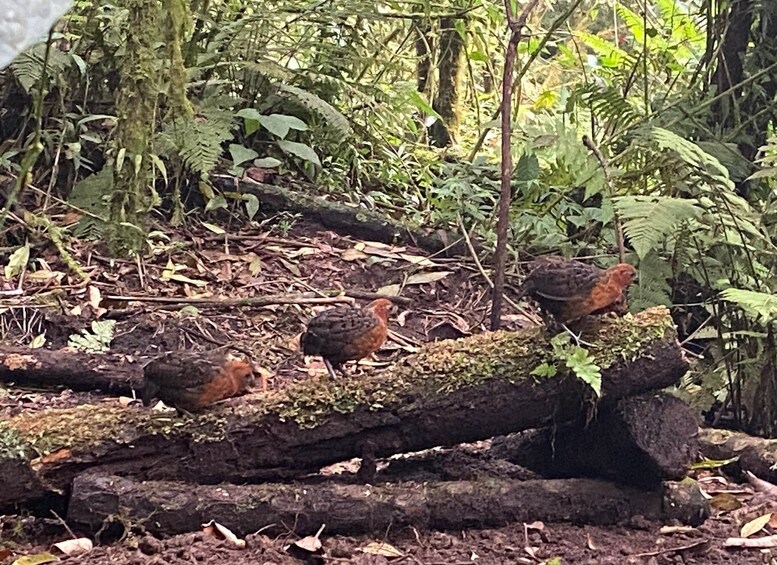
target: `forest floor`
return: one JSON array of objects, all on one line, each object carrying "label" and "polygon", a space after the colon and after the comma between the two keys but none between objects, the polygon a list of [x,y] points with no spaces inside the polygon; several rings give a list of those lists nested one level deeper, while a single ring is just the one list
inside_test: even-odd
[{"label": "forest floor", "polygon": [[[212,306],[202,299],[301,295],[309,299],[331,289],[368,292],[401,290],[401,295],[413,301],[400,306],[391,324],[392,336],[375,358],[362,361],[352,372],[379,370],[427,342],[485,332],[489,309],[490,289],[476,265],[468,259],[432,256],[416,248],[360,241],[326,231],[312,223],[285,217],[261,226],[220,233],[216,226],[199,224],[154,238],[144,259],[133,262],[106,258],[98,244],[83,244],[68,250],[90,276],[86,285],[68,271],[53,247],[32,247],[30,262],[36,268],[0,285],[0,341],[7,345],[30,345],[56,349],[67,346],[71,336],[88,331],[95,320],[116,319],[110,351],[125,355],[128,362],[140,364],[166,350],[231,347],[236,354],[248,354],[269,376],[269,387],[280,387],[295,379],[326,378],[322,363],[301,356],[297,342],[308,318],[333,303],[314,305],[303,302],[261,306]],[[247,536],[245,549],[236,549],[228,542],[203,531],[159,540],[135,531],[120,541],[96,545],[88,555],[59,557],[69,563],[101,564],[256,563],[262,565],[312,563],[407,563],[428,565],[540,563],[596,564],[635,563],[664,564],[774,563],[768,550],[733,550],[722,547],[726,538],[738,535],[743,522],[728,511],[718,511],[701,527],[671,532],[661,531],[663,524],[638,521],[615,527],[578,526],[569,524],[517,524],[497,529],[449,532],[389,531],[380,536],[347,537],[322,535],[322,555],[293,556],[294,533],[271,539],[260,532]],[[51,543],[74,537],[61,520],[51,516],[32,516],[27,512],[0,518],[0,565],[50,550]],[[50,391],[0,385],[0,418],[78,404],[131,402],[94,392]],[[502,325],[509,330],[532,324],[525,314],[506,306]],[[520,281],[518,274],[508,277],[508,293],[514,292]],[[289,227],[284,233],[266,228],[271,223]],[[748,496],[748,491],[724,481],[724,485]],[[115,297],[141,297],[137,302]],[[47,562],[33,559],[18,565]],[[378,548],[377,542],[391,543],[389,547]],[[376,555],[387,551],[395,556]]]}]

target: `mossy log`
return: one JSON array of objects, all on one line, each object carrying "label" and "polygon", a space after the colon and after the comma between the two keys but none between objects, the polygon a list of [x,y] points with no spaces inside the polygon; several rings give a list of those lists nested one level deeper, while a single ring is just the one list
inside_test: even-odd
[{"label": "mossy log", "polygon": [[[593,394],[589,387],[570,375],[538,378],[530,374],[539,364],[555,362],[548,336],[540,327],[518,332],[491,332],[459,340],[436,342],[373,377],[299,382],[286,388],[233,399],[193,417],[104,403],[16,416],[0,424],[0,485],[17,473],[20,460],[30,465],[38,482],[49,490],[66,489],[75,475],[87,469],[149,480],[183,480],[204,483],[253,481],[292,476],[361,455],[366,446],[378,457],[482,439],[573,419],[591,409]],[[688,368],[667,309],[658,306],[632,317],[600,320],[586,329],[583,339],[595,345],[589,349],[602,374],[601,408],[621,398],[675,384]],[[0,489],[0,505],[24,500],[18,492]]]},{"label": "mossy log", "polygon": [[377,486],[328,483],[314,485],[298,484],[228,485],[192,487],[182,482],[158,481],[141,482],[119,477],[86,473],[75,477],[67,517],[70,524],[97,532],[107,523],[120,523],[125,527],[140,526],[150,533],[170,535],[199,530],[204,523],[214,519],[240,536],[262,529],[267,535],[288,534],[291,527],[297,535],[311,535],[324,523],[327,533],[357,534],[361,533],[384,534],[387,530],[410,526],[420,529],[455,530],[501,526],[512,523],[540,520],[546,522],[570,521],[574,523],[608,525],[626,521],[635,516],[664,521],[674,520],[697,525],[709,515],[709,507],[695,482],[673,483],[648,491],[592,479],[533,480],[487,479],[475,481],[387,484]]},{"label": "mossy log", "polygon": [[599,411],[595,420],[587,424],[574,422],[555,427],[528,431],[505,438],[495,439],[489,452],[492,457],[506,460],[547,477],[556,478],[588,476],[618,481],[639,486],[651,487],[665,480],[678,480],[684,477],[698,453],[698,422],[693,412],[683,401],[664,392],[658,392],[629,397]]},{"label": "mossy log", "polygon": [[139,386],[142,378],[142,370],[139,364],[128,363],[126,355],[117,354],[92,355],[70,349],[54,350],[21,348],[16,347],[1,347],[0,352],[0,382],[11,383],[23,386],[28,385],[39,386],[66,387],[76,391],[86,391],[99,390],[116,394],[127,394]]},{"label": "mossy log", "polygon": [[716,460],[737,459],[725,468],[728,472],[739,473],[746,471],[750,471],[758,477],[773,483],[777,483],[777,439],[767,439],[751,436],[741,432],[719,429],[700,429],[699,434],[699,442],[701,451],[706,458]]},{"label": "mossy log", "polygon": [[[439,252],[445,249],[447,256],[466,255],[468,250],[460,235],[442,230],[414,229],[388,216],[363,208],[358,208],[310,194],[309,191],[293,191],[287,188],[260,183],[239,182],[240,192],[254,194],[259,200],[264,211],[287,211],[301,214],[308,219],[313,221],[340,234],[387,243],[401,243],[414,245],[431,252]],[[480,245],[475,242],[476,250]]]}]

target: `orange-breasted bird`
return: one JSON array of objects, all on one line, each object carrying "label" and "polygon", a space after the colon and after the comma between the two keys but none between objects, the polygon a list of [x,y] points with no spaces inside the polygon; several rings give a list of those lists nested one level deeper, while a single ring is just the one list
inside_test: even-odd
[{"label": "orange-breasted bird", "polygon": [[179,350],[164,354],[149,362],[144,368],[144,380],[140,395],[144,405],[149,406],[153,398],[157,398],[180,411],[194,412],[225,399],[245,393],[249,387],[253,385],[253,371],[251,365],[243,361],[229,359],[225,354],[216,352],[199,352]]},{"label": "orange-breasted bird", "polygon": [[623,314],[627,311],[626,294],[628,287],[635,279],[637,272],[633,266],[623,263],[618,264],[608,269],[603,269],[574,260],[556,256],[544,256],[533,261],[523,286],[523,290],[534,298],[540,305],[542,309],[550,313],[560,323],[570,322],[590,314],[601,314],[609,312]]},{"label": "orange-breasted bird", "polygon": [[392,301],[380,297],[363,308],[343,306],[330,309],[320,313],[308,322],[306,331],[301,335],[300,344],[304,355],[321,356],[331,377],[335,379],[335,370],[340,370],[343,363],[350,360],[358,360],[368,356],[380,348],[387,338],[389,315],[393,308]]}]

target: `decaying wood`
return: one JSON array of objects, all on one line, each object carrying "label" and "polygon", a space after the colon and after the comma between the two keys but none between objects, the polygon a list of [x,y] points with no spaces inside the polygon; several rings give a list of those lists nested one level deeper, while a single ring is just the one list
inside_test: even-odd
[{"label": "decaying wood", "polygon": [[706,458],[714,460],[739,459],[731,464],[732,470],[750,471],[759,478],[777,484],[777,439],[767,439],[751,436],[741,432],[718,429],[705,429],[699,430],[699,442],[701,451]]},{"label": "decaying wood", "polygon": [[301,214],[311,220],[339,233],[365,239],[388,243],[400,243],[411,244],[432,252],[438,252],[445,250],[449,256],[466,254],[466,247],[457,234],[439,230],[412,230],[407,226],[387,216],[361,207],[357,208],[298,191],[292,191],[287,188],[260,183],[239,182],[239,192],[254,194],[258,198],[264,211],[284,211]]},{"label": "decaying wood", "polygon": [[388,530],[410,526],[420,529],[456,530],[489,527],[539,520],[546,522],[568,521],[585,524],[615,524],[639,515],[647,519],[666,520],[677,519],[684,523],[699,524],[710,512],[696,484],[671,483],[662,488],[646,491],[594,479],[539,480],[523,481],[504,479],[441,482],[424,484],[347,485],[328,483],[315,485],[287,484],[192,486],[186,483],[162,481],[141,482],[119,477],[86,473],[75,478],[67,516],[70,523],[96,531],[107,521],[121,520],[124,525],[139,525],[151,533],[171,535],[200,529],[203,523],[214,519],[241,536],[261,529],[268,535],[285,534],[292,530],[299,535],[310,535],[325,523],[327,533],[363,533],[384,534]]},{"label": "decaying wood", "polygon": [[[17,416],[0,424],[0,485],[8,478],[9,469],[21,460],[29,463],[40,483],[51,489],[65,489],[75,475],[87,469],[146,480],[167,479],[212,483],[285,477],[360,456],[364,445],[372,445],[377,457],[478,440],[573,419],[590,409],[591,390],[578,379],[560,374],[553,378],[535,378],[530,372],[541,363],[553,361],[549,337],[539,328],[516,332],[497,332],[432,344],[373,377],[300,382],[283,389],[236,398],[198,416],[183,416],[105,403]],[[667,309],[658,307],[624,319],[603,319],[587,329],[583,339],[595,345],[590,352],[602,371],[602,408],[621,398],[675,384],[688,368]],[[16,492],[1,489],[0,504],[18,502],[22,497]]]},{"label": "decaying wood", "polygon": [[142,368],[139,363],[130,361],[127,356],[119,354],[92,355],[69,349],[57,350],[35,349],[16,347],[0,347],[0,382],[11,383],[24,386],[31,385],[69,388],[78,391],[100,390],[115,394],[127,394],[139,386],[142,378]]},{"label": "decaying wood", "polygon": [[587,425],[583,422],[570,423],[557,427],[534,430],[495,440],[490,451],[493,457],[504,459],[527,468],[545,477],[591,476],[643,486],[651,486],[666,480],[679,480],[684,476],[698,453],[697,433],[699,424],[693,412],[682,400],[660,391],[621,399],[612,406],[600,410],[595,419]]}]

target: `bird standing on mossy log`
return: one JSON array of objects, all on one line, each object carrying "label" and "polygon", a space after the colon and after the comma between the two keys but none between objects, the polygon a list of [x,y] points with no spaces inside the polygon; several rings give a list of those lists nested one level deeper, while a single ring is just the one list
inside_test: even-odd
[{"label": "bird standing on mossy log", "polygon": [[393,307],[392,301],[380,297],[363,308],[344,306],[329,309],[315,316],[307,325],[306,331],[301,335],[300,342],[303,354],[322,357],[331,378],[336,379],[335,370],[342,370],[341,366],[346,361],[362,359],[377,351],[386,340],[388,333],[388,319]]},{"label": "bird standing on mossy log", "polygon": [[545,256],[537,259],[531,263],[529,273],[523,285],[523,292],[529,294],[539,303],[541,308],[553,315],[556,320],[562,324],[576,320],[585,316],[611,312],[622,315],[627,312],[626,291],[635,278],[638,271],[632,266],[625,263],[618,264],[608,269],[604,269],[578,261],[557,256]]},{"label": "bird standing on mossy log", "polygon": [[155,397],[174,407],[180,412],[196,412],[222,400],[245,393],[254,382],[252,366],[244,361],[234,360],[221,353],[207,353],[188,351],[173,351],[165,354],[149,362],[144,368],[144,380],[140,395],[144,405],[148,406]]}]

